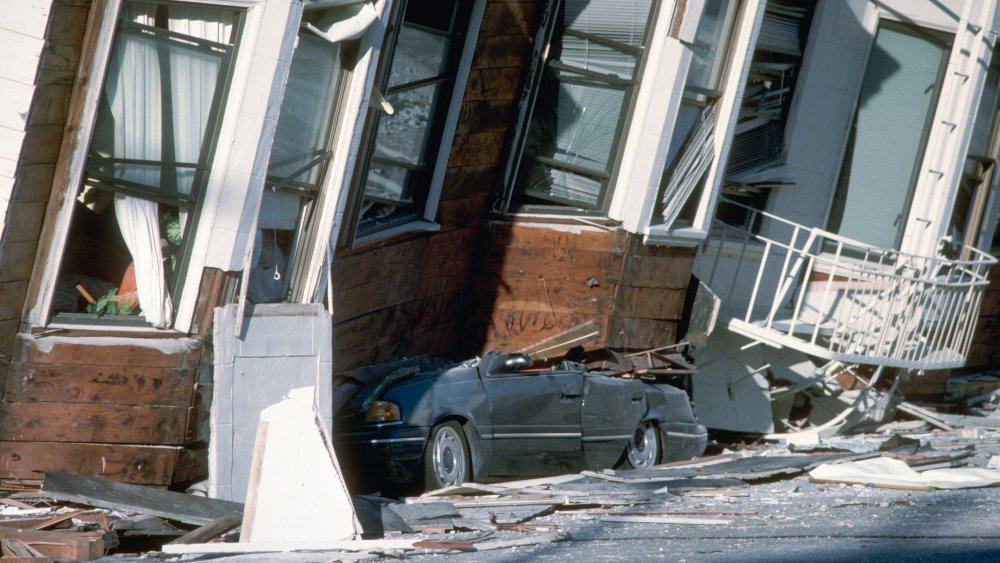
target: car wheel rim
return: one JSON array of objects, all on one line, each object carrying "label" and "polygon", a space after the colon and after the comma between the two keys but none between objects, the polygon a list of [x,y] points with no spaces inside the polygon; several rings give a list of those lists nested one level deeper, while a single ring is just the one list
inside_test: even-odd
[{"label": "car wheel rim", "polygon": [[641,469],[649,467],[656,463],[658,447],[658,443],[655,426],[647,423],[637,427],[628,443],[628,459],[631,466],[635,468]]},{"label": "car wheel rim", "polygon": [[435,437],[433,448],[433,467],[438,480],[443,484],[447,485],[458,484],[464,481],[464,455],[460,438],[454,429],[446,426],[441,428]]}]

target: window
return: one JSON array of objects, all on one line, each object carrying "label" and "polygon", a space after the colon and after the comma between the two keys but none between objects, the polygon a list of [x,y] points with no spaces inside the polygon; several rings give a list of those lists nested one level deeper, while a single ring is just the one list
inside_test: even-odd
[{"label": "window", "polygon": [[475,4],[481,16],[482,0],[402,0],[396,6],[382,63],[382,76],[373,95],[373,109],[368,127],[367,154],[356,178],[360,194],[355,209],[358,231],[354,236],[380,232],[396,226],[423,220],[433,221],[436,206],[435,191],[440,189],[439,162],[444,151],[449,149],[457,114],[452,103],[460,100],[471,58],[470,26]]},{"label": "window", "polygon": [[537,53],[541,70],[530,94],[528,125],[520,140],[509,209],[528,211],[537,206],[549,211],[604,213],[610,199],[611,181],[619,154],[621,141],[633,101],[633,91],[639,80],[642,57],[658,1],[641,0],[625,3],[615,0],[552,0],[548,44]]},{"label": "window", "polygon": [[855,116],[830,214],[828,230],[869,244],[890,248],[899,244],[905,227],[918,171],[927,139],[939,89],[942,69],[949,52],[948,37],[925,29],[917,29],[890,21],[879,26],[864,76]]},{"label": "window", "polygon": [[94,320],[94,316],[123,320],[140,315],[144,322],[156,327],[169,327],[184,277],[191,231],[205,187],[242,17],[241,11],[190,4],[127,1],[122,4],[79,187],[75,186],[75,200],[50,311],[59,321]]},{"label": "window", "polygon": [[691,226],[701,197],[692,197],[692,193],[704,191],[705,174],[715,157],[714,135],[718,100],[722,93],[720,89],[727,60],[726,56],[739,2],[726,0],[707,0],[691,47],[692,58],[685,81],[683,97],[671,141],[668,162],[673,163],[665,170],[663,192],[660,203],[660,213],[666,226],[673,226],[676,221],[685,226]]},{"label": "window", "polygon": [[259,215],[248,288],[248,299],[255,303],[278,302],[286,300],[290,292],[298,294],[304,269],[302,265],[320,238],[316,226],[319,208],[322,204],[321,190],[332,153],[331,146],[346,73],[342,57],[351,57],[356,50],[349,44],[333,43],[308,31],[301,31],[292,60],[272,147],[264,193]]}]

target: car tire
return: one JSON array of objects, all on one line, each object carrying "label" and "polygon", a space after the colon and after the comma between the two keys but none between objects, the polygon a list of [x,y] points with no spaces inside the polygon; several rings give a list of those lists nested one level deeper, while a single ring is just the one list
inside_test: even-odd
[{"label": "car tire", "polygon": [[435,426],[431,431],[424,456],[424,479],[427,490],[433,490],[463,483],[471,478],[471,458],[467,441],[462,427],[456,421],[448,421]]},{"label": "car tire", "polygon": [[662,455],[662,447],[659,430],[654,423],[646,421],[639,424],[634,431],[627,444],[622,465],[626,468],[637,469],[645,469],[660,463]]}]

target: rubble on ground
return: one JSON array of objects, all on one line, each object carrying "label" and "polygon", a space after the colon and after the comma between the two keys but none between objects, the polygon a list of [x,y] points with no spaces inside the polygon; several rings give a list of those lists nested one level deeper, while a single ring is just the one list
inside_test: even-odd
[{"label": "rubble on ground", "polygon": [[[4,556],[39,562],[66,559],[119,561],[139,556],[179,561],[242,556],[242,560],[301,560],[295,549],[323,553],[336,560],[415,559],[444,554],[474,558],[477,552],[503,550],[520,551],[557,542],[571,542],[583,533],[611,533],[619,526],[650,526],[671,537],[765,533],[776,526],[791,526],[795,534],[822,526],[825,534],[862,533],[875,520],[901,519],[894,534],[907,533],[907,516],[919,506],[949,511],[952,503],[934,504],[941,494],[964,494],[954,487],[988,487],[1000,482],[1000,416],[995,416],[995,402],[979,403],[980,416],[933,413],[954,429],[946,431],[919,420],[899,420],[866,434],[826,437],[818,444],[752,442],[697,459],[660,465],[648,470],[609,470],[488,484],[469,483],[400,499],[385,498],[376,493],[354,497],[354,506],[364,531],[363,539],[308,543],[295,547],[239,542],[241,504],[52,472],[40,482],[4,482],[0,510],[0,543]],[[949,512],[940,518],[960,518]]]}]

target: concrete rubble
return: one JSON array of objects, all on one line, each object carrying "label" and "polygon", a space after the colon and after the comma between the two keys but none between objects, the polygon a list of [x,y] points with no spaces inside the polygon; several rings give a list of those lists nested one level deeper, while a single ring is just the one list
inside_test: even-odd
[{"label": "concrete rubble", "polygon": [[78,560],[121,561],[157,559],[176,561],[211,560],[311,561],[400,559],[421,560],[444,556],[457,561],[558,559],[583,548],[630,560],[628,548],[648,550],[651,541],[671,559],[726,560],[765,540],[782,547],[785,558],[806,556],[815,536],[827,541],[885,541],[887,547],[904,538],[946,546],[960,538],[968,549],[996,550],[1000,536],[992,517],[1000,492],[1000,417],[993,402],[984,402],[962,414],[934,413],[955,429],[947,432],[919,420],[898,420],[867,434],[825,437],[819,444],[802,445],[756,441],[725,446],[716,443],[706,457],[660,465],[648,470],[609,470],[488,484],[469,483],[400,499],[385,498],[376,493],[353,496],[353,506],[365,533],[351,540],[238,544],[242,504],[64,474],[48,474],[39,488],[7,481],[0,504],[0,542],[4,554],[33,561]]}]

